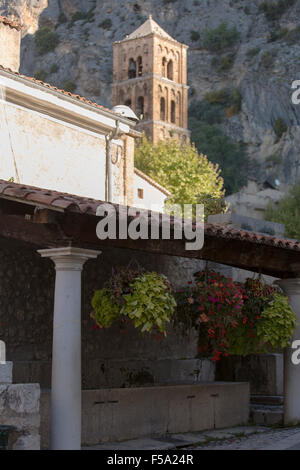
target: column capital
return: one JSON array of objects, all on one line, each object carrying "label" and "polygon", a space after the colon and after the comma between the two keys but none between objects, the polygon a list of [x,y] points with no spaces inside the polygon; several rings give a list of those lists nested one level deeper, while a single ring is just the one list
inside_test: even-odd
[{"label": "column capital", "polygon": [[276,284],[288,295],[300,295],[300,278],[291,278],[287,279],[283,279],[275,281],[275,285]]},{"label": "column capital", "polygon": [[49,258],[55,263],[55,267],[56,271],[82,271],[84,263],[88,260],[97,258],[101,253],[101,251],[98,251],[80,248],[72,247],[61,247],[63,248],[43,249],[37,252],[44,258]]}]

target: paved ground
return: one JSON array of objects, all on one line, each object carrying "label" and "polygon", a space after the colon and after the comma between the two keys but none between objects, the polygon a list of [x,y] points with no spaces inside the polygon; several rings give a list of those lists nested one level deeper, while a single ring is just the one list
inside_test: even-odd
[{"label": "paved ground", "polygon": [[86,450],[167,450],[185,449],[202,450],[300,450],[300,426],[285,428],[278,428],[274,429],[261,426],[242,426],[233,428],[195,433],[178,434],[174,434],[159,438],[143,438],[127,441],[106,444],[83,448]]}]

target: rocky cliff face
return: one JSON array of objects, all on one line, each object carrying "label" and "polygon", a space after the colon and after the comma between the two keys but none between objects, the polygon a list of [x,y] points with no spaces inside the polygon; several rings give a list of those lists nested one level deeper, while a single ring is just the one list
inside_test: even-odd
[{"label": "rocky cliff face", "polygon": [[[67,84],[71,88],[76,86],[76,92],[107,106],[110,106],[110,86],[112,79],[112,43],[123,38],[139,26],[151,12],[156,21],[170,34],[179,41],[190,45],[188,62],[190,93],[190,102],[201,101],[208,92],[228,87],[239,88],[242,97],[241,111],[232,115],[228,114],[221,124],[224,132],[236,142],[245,142],[249,157],[255,157],[259,162],[258,174],[265,177],[272,172],[284,185],[294,183],[299,176],[300,122],[300,106],[293,105],[291,99],[291,83],[300,78],[299,62],[300,56],[300,32],[297,25],[300,19],[300,0],[285,0],[283,8],[279,8],[277,0],[192,0],[125,0],[89,0],[84,2],[77,0],[0,0],[0,12],[18,14],[24,24],[22,47],[21,72],[31,76],[36,74],[48,82],[60,87]],[[236,27],[240,34],[238,41],[220,53],[209,50],[203,43],[204,30],[217,28],[221,22],[226,22],[229,28]],[[58,35],[59,41],[54,49],[40,56],[34,41],[35,31],[47,27]]]}]

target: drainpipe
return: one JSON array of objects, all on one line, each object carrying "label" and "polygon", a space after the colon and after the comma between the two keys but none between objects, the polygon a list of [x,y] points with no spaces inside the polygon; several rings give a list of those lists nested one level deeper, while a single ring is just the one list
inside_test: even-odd
[{"label": "drainpipe", "polygon": [[119,137],[124,132],[120,131],[119,125],[119,121],[117,120],[116,124],[116,128],[111,132],[105,136],[106,142],[106,168],[105,191],[105,200],[108,202],[113,202],[113,198],[112,177],[112,140],[113,140]]}]

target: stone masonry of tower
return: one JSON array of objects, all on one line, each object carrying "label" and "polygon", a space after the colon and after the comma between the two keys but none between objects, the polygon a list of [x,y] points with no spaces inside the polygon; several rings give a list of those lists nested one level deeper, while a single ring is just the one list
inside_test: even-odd
[{"label": "stone masonry of tower", "polygon": [[171,138],[177,138],[183,142],[189,139],[190,133],[187,128],[188,93],[187,78],[187,52],[188,46],[180,43],[167,34],[151,17],[135,31],[123,40],[114,43],[113,82],[112,87],[112,106],[123,104],[131,107],[140,120],[137,129],[145,132],[146,136],[152,139],[154,143]]}]

